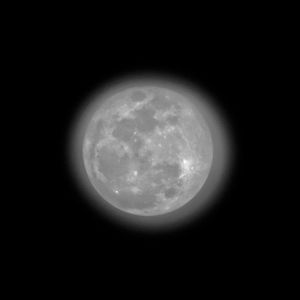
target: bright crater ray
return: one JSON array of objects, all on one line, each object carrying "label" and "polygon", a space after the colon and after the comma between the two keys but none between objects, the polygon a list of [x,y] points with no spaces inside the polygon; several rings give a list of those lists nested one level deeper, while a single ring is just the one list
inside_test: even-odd
[{"label": "bright crater ray", "polygon": [[200,112],[182,95],[167,89],[152,87],[139,87],[126,90],[114,96],[114,100],[105,102],[94,115],[88,127],[85,137],[83,152],[85,167],[90,180],[97,191],[108,203],[121,210],[135,215],[160,215],[178,209],[191,200],[199,191],[207,178],[212,162],[213,152],[210,132]]}]

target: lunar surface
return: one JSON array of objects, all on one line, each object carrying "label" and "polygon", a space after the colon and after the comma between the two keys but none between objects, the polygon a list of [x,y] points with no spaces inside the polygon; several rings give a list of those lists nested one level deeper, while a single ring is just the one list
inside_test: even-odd
[{"label": "lunar surface", "polygon": [[199,192],[208,177],[213,157],[212,141],[208,127],[196,104],[175,91],[156,87],[137,87],[124,90],[99,104],[99,108],[92,117],[88,125],[84,139],[83,151],[84,165],[90,181],[99,194],[99,201],[106,201],[115,207],[128,213],[144,216],[151,216],[164,214],[180,208],[194,198]]}]

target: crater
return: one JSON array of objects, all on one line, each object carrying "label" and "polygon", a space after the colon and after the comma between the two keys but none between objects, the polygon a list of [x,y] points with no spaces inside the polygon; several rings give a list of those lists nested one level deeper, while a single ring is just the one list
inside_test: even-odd
[{"label": "crater", "polygon": [[179,116],[177,115],[170,115],[169,117],[168,115],[166,122],[171,125],[174,126],[179,125]]},{"label": "crater", "polygon": [[120,121],[117,121],[115,124],[115,128],[112,133],[113,136],[118,139],[123,141],[128,142],[133,136],[136,125],[135,126],[135,121],[131,119],[124,119]]},{"label": "crater", "polygon": [[155,112],[153,109],[147,106],[148,107],[143,107],[142,109],[138,110],[135,112],[136,118],[136,126],[138,131],[142,133],[148,133],[152,132],[159,124],[159,121],[154,118]]},{"label": "crater", "polygon": [[177,189],[173,187],[169,187],[171,188],[167,188],[164,192],[164,196],[169,199],[172,198],[174,198],[178,193]]},{"label": "crater", "polygon": [[146,93],[144,91],[140,90],[134,90],[133,92],[132,90],[131,96],[131,100],[134,102],[142,102],[146,97]]},{"label": "crater", "polygon": [[117,180],[122,176],[127,173],[128,169],[129,158],[127,154],[122,155],[118,154],[116,150],[110,146],[108,145],[103,147],[98,151],[95,161],[96,165],[96,167],[100,173],[101,172],[109,181],[113,181]]},{"label": "crater", "polygon": [[155,165],[153,169],[157,172],[157,175],[156,176],[162,178],[160,179],[169,183],[173,182],[177,180],[181,172],[180,167],[177,163],[172,163],[172,164],[165,161],[156,165]]},{"label": "crater", "polygon": [[170,100],[161,95],[155,95],[155,97],[150,101],[151,105],[155,108],[153,109],[162,110],[164,111],[167,110],[171,108],[171,105]]}]

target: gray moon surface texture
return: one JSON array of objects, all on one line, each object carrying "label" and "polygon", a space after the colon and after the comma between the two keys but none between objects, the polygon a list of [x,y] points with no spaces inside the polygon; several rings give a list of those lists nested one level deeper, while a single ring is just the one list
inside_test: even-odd
[{"label": "gray moon surface texture", "polygon": [[213,143],[210,129],[200,108],[188,97],[172,89],[148,85],[126,88],[111,95],[95,106],[86,127],[82,144],[82,157],[85,170],[91,184],[99,195],[99,201],[104,201],[123,212],[139,216],[154,216],[163,215],[179,209],[192,200],[199,192],[205,184],[212,166],[214,155]]}]

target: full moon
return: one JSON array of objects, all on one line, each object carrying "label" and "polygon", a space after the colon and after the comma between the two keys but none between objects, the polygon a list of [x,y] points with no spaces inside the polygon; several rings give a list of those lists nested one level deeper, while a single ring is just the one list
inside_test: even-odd
[{"label": "full moon", "polygon": [[114,207],[126,213],[141,216],[152,216],[163,215],[179,209],[192,200],[205,184],[212,166],[213,158],[213,146],[211,132],[199,105],[187,96],[173,89],[156,86],[146,85],[142,86],[132,86],[112,94],[95,105],[84,132],[82,143],[82,157],[84,168],[91,185],[99,195],[99,201],[105,201]]}]

